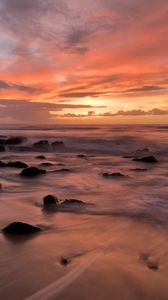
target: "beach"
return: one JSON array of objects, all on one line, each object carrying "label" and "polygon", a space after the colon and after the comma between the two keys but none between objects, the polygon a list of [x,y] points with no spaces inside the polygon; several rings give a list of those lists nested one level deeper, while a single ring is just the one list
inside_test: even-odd
[{"label": "beach", "polygon": [[[0,152],[0,160],[5,164],[18,161],[25,163],[30,167],[37,167],[47,172],[36,177],[24,177],[20,175],[22,170],[18,168],[7,166],[0,168],[1,173],[0,180],[1,185],[0,194],[0,224],[1,228],[0,241],[0,264],[1,268],[0,293],[0,299],[15,300],[38,300],[57,299],[64,300],[91,299],[106,300],[112,299],[119,300],[168,300],[168,243],[167,239],[168,227],[168,187],[167,183],[168,171],[168,127],[159,125],[130,125],[62,126],[49,126],[28,126],[2,127],[0,131],[1,138],[18,137],[24,137],[23,142],[17,145],[6,144],[4,152]],[[40,233],[29,236],[7,236],[1,231],[4,227],[16,221],[38,226],[42,229]],[[43,206],[43,198],[47,195],[55,195],[59,200],[61,209],[45,210]],[[62,209],[62,203],[67,199],[77,199],[86,204],[84,208],[69,205],[66,209]],[[148,156],[156,158],[156,164],[137,160]],[[44,140],[48,140],[48,145],[34,144]]]}]

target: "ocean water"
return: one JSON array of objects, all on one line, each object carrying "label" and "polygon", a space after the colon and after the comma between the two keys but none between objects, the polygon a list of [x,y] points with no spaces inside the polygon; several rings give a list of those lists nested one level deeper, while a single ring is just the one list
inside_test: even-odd
[{"label": "ocean water", "polygon": [[[27,138],[23,144],[8,147],[6,152],[0,152],[0,160],[6,162],[19,160],[26,163],[30,166],[36,166],[47,170],[47,174],[36,178],[22,178],[20,174],[21,170],[13,168],[1,168],[0,182],[2,186],[0,190],[0,224],[1,228],[14,221],[21,221],[40,225],[43,229],[42,233],[27,239],[9,238],[0,233],[0,299],[14,300],[59,299],[74,300],[78,299],[89,300],[95,299],[106,300],[112,299],[119,300],[129,299],[136,300],[157,300],[168,299],[168,183],[168,126],[130,126],[126,125],[106,126],[64,126],[5,127],[0,130],[0,136],[23,136]],[[49,194],[55,194],[60,200],[69,199],[78,199],[90,204],[84,212],[76,209],[46,213],[43,209],[43,197]],[[33,143],[46,138],[50,143],[56,141],[63,141],[66,147],[33,148]],[[134,156],[147,156],[154,155],[159,163],[151,164],[133,161]],[[119,172],[127,176],[121,178],[108,178],[101,176],[105,172]],[[71,172],[52,172],[62,168],[68,168]],[[70,262],[65,266],[61,264],[61,258],[66,258]],[[48,167],[40,166],[44,162],[52,162],[52,166]],[[46,160],[42,161],[37,159],[37,155],[45,155]],[[151,264],[157,265],[157,270],[150,268]],[[145,171],[134,171],[138,168],[147,170]],[[82,158],[78,157],[79,153],[86,156]],[[143,150],[148,147],[148,152]]]}]

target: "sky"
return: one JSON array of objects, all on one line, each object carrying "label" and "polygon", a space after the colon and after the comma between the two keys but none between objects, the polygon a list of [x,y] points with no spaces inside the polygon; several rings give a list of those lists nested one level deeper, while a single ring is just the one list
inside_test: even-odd
[{"label": "sky", "polygon": [[84,124],[93,123],[109,124],[114,123],[168,123],[168,0],[87,0],[83,1],[77,0],[0,0],[0,124],[35,124],[80,123]]}]

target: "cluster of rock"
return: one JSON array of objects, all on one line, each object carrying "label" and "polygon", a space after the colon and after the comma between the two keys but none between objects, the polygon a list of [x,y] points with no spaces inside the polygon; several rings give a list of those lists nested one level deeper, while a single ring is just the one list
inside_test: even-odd
[{"label": "cluster of rock", "polygon": [[60,201],[55,195],[48,195],[43,198],[43,206],[44,210],[60,210],[68,208],[84,208],[87,204],[84,202],[80,200],[74,199],[65,199],[64,201]]},{"label": "cluster of rock", "polygon": [[2,230],[4,234],[15,235],[28,235],[40,232],[41,231],[43,230],[38,226],[37,226],[22,222],[14,222],[10,224],[3,228]]},{"label": "cluster of rock", "polygon": [[109,173],[110,172],[105,172],[101,175],[104,177],[110,178],[108,177],[113,178],[124,178],[129,176],[123,174],[119,172]]},{"label": "cluster of rock", "polygon": [[0,138],[0,152],[4,152],[6,151],[6,147],[4,146],[18,145],[22,144],[26,139],[25,137],[10,137],[4,136]]},{"label": "cluster of rock", "polygon": [[63,141],[55,141],[50,144],[48,140],[41,140],[39,141],[34,143],[33,146],[36,148],[49,148],[50,146],[54,148],[57,147],[63,147],[65,146]]},{"label": "cluster of rock", "polygon": [[0,161],[0,166],[1,168],[4,167],[18,168],[23,169],[28,167],[28,165],[27,164],[20,161],[10,162],[7,163]]}]

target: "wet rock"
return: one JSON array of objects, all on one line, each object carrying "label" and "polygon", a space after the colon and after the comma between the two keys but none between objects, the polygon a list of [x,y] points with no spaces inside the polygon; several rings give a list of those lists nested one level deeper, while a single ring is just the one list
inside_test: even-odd
[{"label": "wet rock", "polygon": [[5,139],[4,138],[0,138],[0,145],[3,145],[5,141]]},{"label": "wet rock", "polygon": [[4,143],[4,144],[9,145],[17,145],[22,143],[27,139],[23,137],[11,137],[7,139],[6,139]]},{"label": "wet rock", "polygon": [[61,206],[73,206],[71,205],[80,206],[85,206],[86,204],[86,203],[80,200],[74,199],[65,199],[61,204]]},{"label": "wet rock", "polygon": [[42,163],[41,166],[44,166],[49,167],[54,165],[52,163],[44,162],[46,163]]},{"label": "wet rock", "polygon": [[140,168],[136,168],[134,169],[130,169],[130,171],[140,172],[144,172],[148,171],[148,169]]},{"label": "wet rock", "polygon": [[61,265],[65,266],[69,264],[71,261],[70,259],[62,257],[60,260]]},{"label": "wet rock", "polygon": [[154,270],[158,270],[159,268],[159,267],[157,263],[153,261],[148,261],[147,263],[147,267],[150,269]]},{"label": "wet rock", "polygon": [[109,177],[118,178],[122,178],[127,177],[127,176],[119,172],[111,173],[106,172],[101,175],[104,177]]},{"label": "wet rock", "polygon": [[52,147],[61,147],[65,146],[64,142],[62,141],[54,141],[56,142],[52,142],[51,146],[52,144]]},{"label": "wet rock", "polygon": [[19,222],[14,222],[10,224],[4,228],[3,229],[2,231],[7,234],[21,235],[25,235],[30,234],[37,233],[41,231],[41,228],[37,226],[32,225],[27,223]]},{"label": "wet rock", "polygon": [[156,158],[153,156],[145,156],[147,157],[135,158],[134,157],[133,161],[141,162],[150,163],[157,163],[158,162]]},{"label": "wet rock", "polygon": [[1,161],[0,162],[0,167],[2,168],[7,167],[7,164]]},{"label": "wet rock", "polygon": [[5,152],[6,150],[4,146],[2,145],[0,145],[0,152]]},{"label": "wet rock", "polygon": [[87,158],[87,156],[82,154],[77,155],[78,158]]},{"label": "wet rock", "polygon": [[65,173],[63,172],[67,173],[65,172],[70,172],[70,169],[64,168],[61,169],[52,171],[55,172],[59,172],[57,173],[62,172]]},{"label": "wet rock", "polygon": [[44,207],[52,205],[55,205],[59,203],[58,198],[54,195],[48,195],[44,197],[43,200]]},{"label": "wet rock", "polygon": [[10,162],[6,165],[9,167],[18,168],[24,169],[29,167],[28,166],[27,164],[20,161],[15,161],[17,162]]},{"label": "wet rock", "polygon": [[46,147],[44,148],[49,147],[49,143],[48,140],[41,140],[39,141],[34,143],[33,146],[36,147]]},{"label": "wet rock", "polygon": [[39,175],[46,174],[46,170],[44,170],[34,167],[29,167],[25,169],[21,172],[21,174],[19,175],[26,177],[34,177]]},{"label": "wet rock", "polygon": [[39,156],[37,156],[36,159],[45,160],[47,158],[45,156],[41,155]]}]

